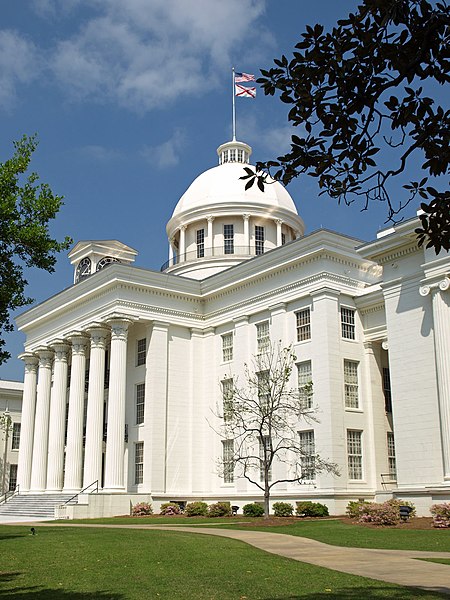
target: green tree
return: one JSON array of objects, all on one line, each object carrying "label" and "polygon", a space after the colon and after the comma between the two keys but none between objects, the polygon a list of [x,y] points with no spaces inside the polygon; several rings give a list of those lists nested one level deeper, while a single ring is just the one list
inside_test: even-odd
[{"label": "green tree", "polygon": [[[270,180],[269,175],[285,184],[303,173],[317,178],[320,190],[338,201],[348,204],[360,199],[364,210],[374,201],[385,202],[387,209],[387,219],[394,222],[402,218],[400,214],[415,198],[421,199],[421,227],[416,230],[419,244],[435,248],[436,254],[442,248],[450,250],[450,193],[441,176],[448,174],[450,155],[449,145],[450,111],[436,102],[438,86],[450,82],[449,66],[450,12],[445,0],[435,3],[424,0],[362,0],[362,4],[327,33],[322,25],[307,26],[290,60],[285,56],[274,60],[276,67],[261,71],[262,77],[257,80],[262,86],[266,95],[280,94],[280,99],[289,106],[288,119],[300,132],[292,136],[290,152],[273,160],[257,163],[256,172],[246,167],[247,187],[257,183],[261,190]],[[403,181],[404,196],[392,192],[392,181],[406,170],[416,158],[420,160],[422,172],[415,181]]]},{"label": "green tree", "polygon": [[[221,424],[219,433],[224,443],[224,456],[219,467],[220,473],[228,483],[236,477],[243,477],[263,492],[265,517],[269,518],[269,505],[272,488],[283,482],[297,483],[315,479],[316,474],[324,471],[338,474],[337,466],[316,453],[314,444],[304,442],[299,435],[299,425],[317,420],[312,402],[312,382],[291,388],[291,375],[297,359],[291,347],[284,348],[279,344],[276,348],[269,347],[266,352],[254,356],[251,366],[245,365],[245,383],[241,387],[237,378],[231,375],[222,384],[223,403],[216,412]],[[285,463],[280,468],[279,463]]]},{"label": "green tree", "polygon": [[39,176],[33,172],[26,175],[33,153],[37,146],[36,136],[24,136],[18,141],[14,142],[14,153],[11,158],[0,164],[0,364],[11,357],[5,348],[4,332],[14,329],[10,319],[10,311],[31,303],[32,299],[25,295],[26,280],[24,276],[24,269],[36,267],[53,273],[56,260],[56,253],[69,247],[71,239],[67,237],[62,243],[52,238],[49,232],[49,222],[54,219],[62,204],[62,197],[54,194],[47,183],[39,183]]}]

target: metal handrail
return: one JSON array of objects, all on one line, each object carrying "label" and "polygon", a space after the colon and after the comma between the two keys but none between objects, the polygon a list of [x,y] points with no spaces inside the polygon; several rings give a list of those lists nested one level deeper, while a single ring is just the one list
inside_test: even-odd
[{"label": "metal handrail", "polygon": [[4,504],[15,495],[19,495],[19,486],[18,484],[14,490],[10,490],[6,492],[0,496],[0,504]]},{"label": "metal handrail", "polygon": [[79,492],[77,493],[64,503],[63,506],[67,505],[68,504],[73,500],[90,488],[90,487],[94,485],[97,487],[90,492],[88,493],[98,493],[99,486],[98,485],[98,480],[96,480],[84,488]]},{"label": "metal handrail", "polygon": [[170,267],[184,263],[206,258],[232,258],[235,256],[245,256],[250,257],[265,253],[263,251],[269,249],[259,246],[257,251],[256,246],[255,244],[249,246],[237,246],[235,245],[227,247],[227,249],[223,243],[221,245],[212,247],[205,246],[204,248],[200,249],[198,248],[194,250],[175,256],[167,261],[161,266],[160,271],[163,271]]}]

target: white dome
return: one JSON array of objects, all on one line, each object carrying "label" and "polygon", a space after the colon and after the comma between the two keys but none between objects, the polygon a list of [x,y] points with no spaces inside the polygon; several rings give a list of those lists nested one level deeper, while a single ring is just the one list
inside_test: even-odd
[{"label": "white dome", "polygon": [[298,215],[295,205],[289,193],[278,181],[266,185],[263,193],[255,183],[250,189],[245,190],[246,181],[239,178],[246,174],[244,170],[245,164],[235,162],[219,165],[204,172],[196,178],[183,195],[175,208],[172,217],[205,208],[214,209],[215,205],[227,204],[231,207],[235,204],[241,207],[243,203],[251,205],[258,205],[269,211],[279,209]]}]

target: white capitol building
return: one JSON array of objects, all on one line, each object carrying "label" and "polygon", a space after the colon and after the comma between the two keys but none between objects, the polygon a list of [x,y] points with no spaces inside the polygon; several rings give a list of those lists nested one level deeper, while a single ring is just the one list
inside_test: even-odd
[{"label": "white capitol building", "polygon": [[[58,515],[70,518],[128,513],[130,502],[152,501],[156,510],[163,501],[228,500],[238,506],[263,499],[259,489],[228,471],[221,477],[216,464],[226,458],[227,447],[211,425],[215,408],[221,401],[221,381],[243,374],[244,366],[267,340],[293,346],[298,360],[292,386],[312,380],[318,422],[300,424],[298,434],[314,451],[340,466],[340,476],[314,472],[302,484],[280,483],[273,489],[271,501],[315,500],[327,504],[331,513],[343,513],[350,499],[384,500],[393,496],[417,503],[419,514],[426,514],[431,503],[450,501],[450,261],[448,255],[417,247],[414,218],[382,232],[369,244],[325,229],[304,236],[304,225],[288,192],[278,183],[244,191],[243,164],[249,162],[251,147],[235,140],[218,147],[219,165],[199,175],[180,199],[167,226],[169,259],[160,272],[133,267],[136,251],[117,240],[79,241],[68,255],[74,267],[74,285],[18,316],[18,328],[26,334],[24,387],[17,480],[21,494],[79,494],[77,502],[60,508]],[[286,465],[274,464],[277,480]]]}]

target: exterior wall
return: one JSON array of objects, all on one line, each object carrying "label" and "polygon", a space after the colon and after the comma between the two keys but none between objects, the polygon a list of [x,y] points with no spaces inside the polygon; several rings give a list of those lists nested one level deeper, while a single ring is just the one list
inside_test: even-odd
[{"label": "exterior wall", "polygon": [[15,488],[14,483],[10,478],[11,472],[11,466],[17,466],[19,453],[18,449],[13,442],[13,436],[14,424],[21,424],[21,418],[23,385],[21,382],[5,381],[0,381],[0,417],[9,414],[10,418],[10,426],[7,432],[6,422],[3,420],[0,424],[0,496],[9,491],[10,487]]}]

